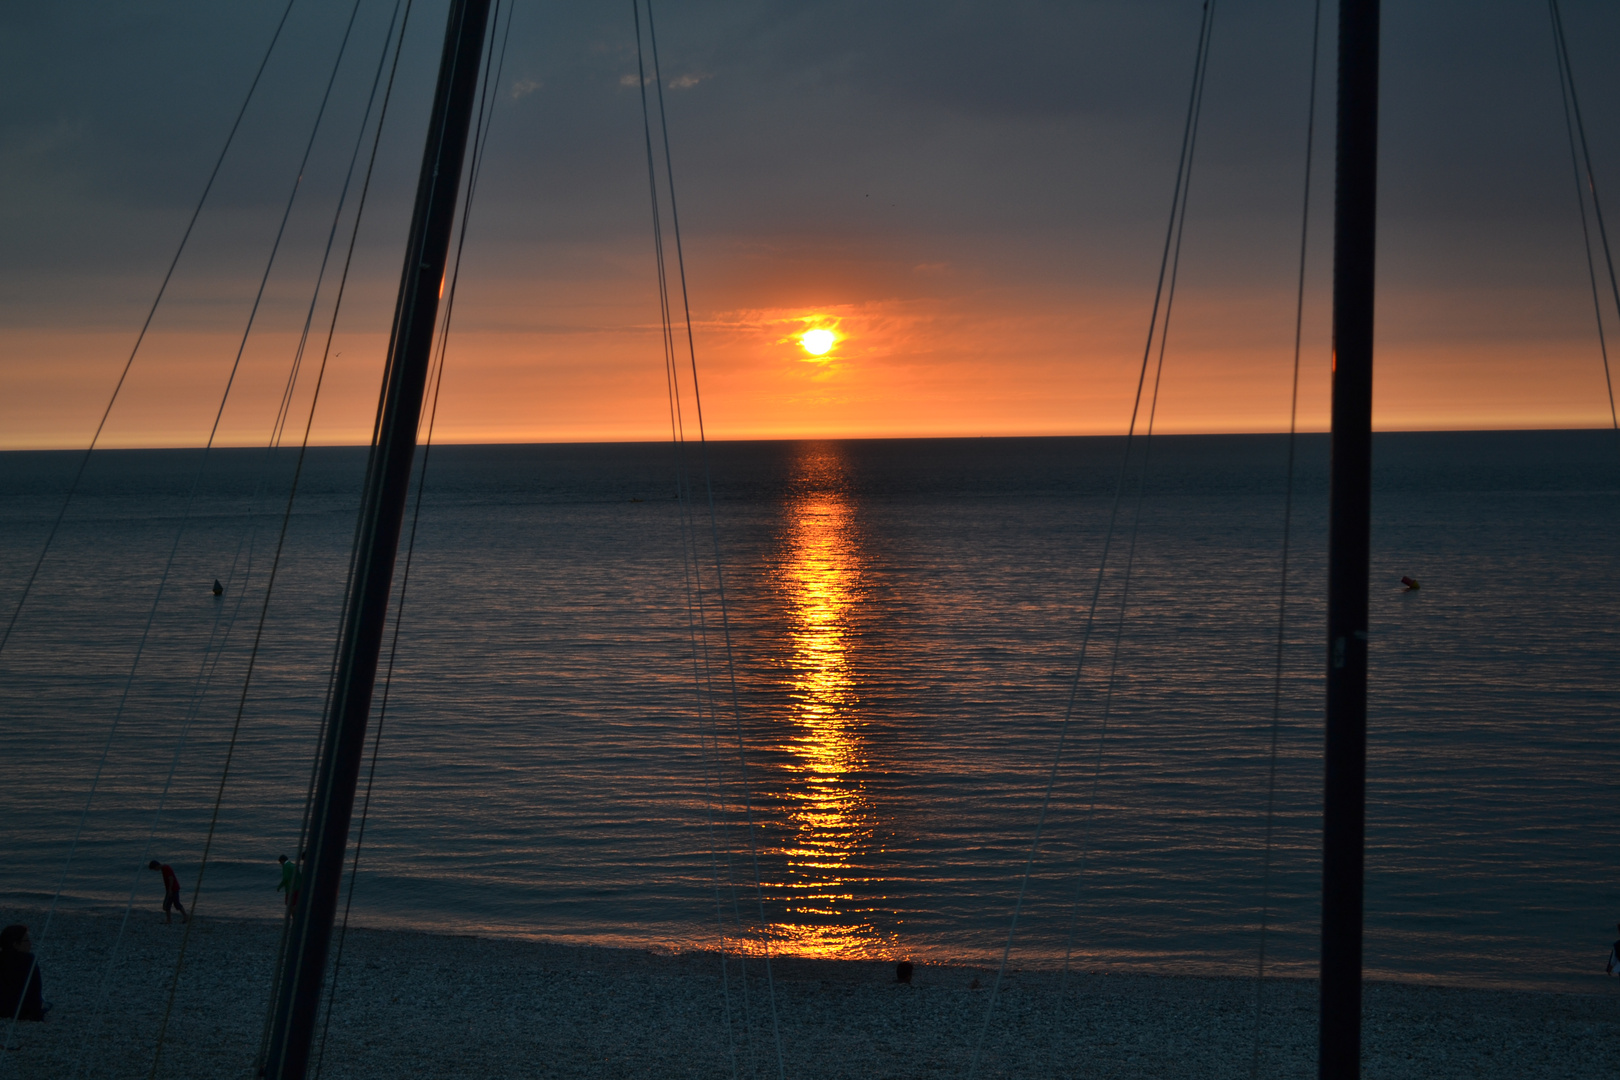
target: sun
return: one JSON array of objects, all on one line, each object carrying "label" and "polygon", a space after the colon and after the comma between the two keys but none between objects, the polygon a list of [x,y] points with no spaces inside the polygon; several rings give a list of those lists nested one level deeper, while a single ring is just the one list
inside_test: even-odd
[{"label": "sun", "polygon": [[807,331],[801,335],[800,341],[805,350],[812,355],[821,356],[830,351],[838,339],[837,335],[831,330],[823,328],[815,328]]}]

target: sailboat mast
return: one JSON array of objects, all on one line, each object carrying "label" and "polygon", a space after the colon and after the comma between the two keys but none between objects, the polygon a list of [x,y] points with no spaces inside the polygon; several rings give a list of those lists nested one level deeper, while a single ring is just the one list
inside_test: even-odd
[{"label": "sailboat mast", "polygon": [[353,579],[340,647],[336,680],[324,726],[301,887],[277,975],[274,1010],[262,1075],[277,1080],[301,1080],[305,1076],[327,961],[381,643],[417,437],[417,431],[491,0],[452,0],[385,370],[385,394],[380,407],[361,508]]},{"label": "sailboat mast", "polygon": [[1376,212],[1379,0],[1340,0],[1333,315],[1332,424],[1322,910],[1320,977],[1319,1076],[1325,1080],[1351,1080],[1360,1076],[1360,1049],[1370,520],[1371,436]]}]

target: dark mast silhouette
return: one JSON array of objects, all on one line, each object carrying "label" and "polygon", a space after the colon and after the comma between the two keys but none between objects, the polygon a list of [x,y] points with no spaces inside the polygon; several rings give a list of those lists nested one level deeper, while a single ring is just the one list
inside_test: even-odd
[{"label": "dark mast silhouette", "polygon": [[302,1080],[306,1073],[325,974],[365,736],[416,441],[417,431],[491,0],[452,0],[385,369],[386,392],[380,407],[361,507],[353,580],[344,619],[336,680],[326,716],[308,832],[306,879],[277,969],[274,1010],[261,1075],[276,1080]]},{"label": "dark mast silhouette", "polygon": [[1367,663],[1372,391],[1380,0],[1340,0],[1339,32],[1333,314],[1332,442],[1328,571],[1327,666],[1320,985],[1319,1076],[1325,1080],[1354,1080],[1360,1076]]}]

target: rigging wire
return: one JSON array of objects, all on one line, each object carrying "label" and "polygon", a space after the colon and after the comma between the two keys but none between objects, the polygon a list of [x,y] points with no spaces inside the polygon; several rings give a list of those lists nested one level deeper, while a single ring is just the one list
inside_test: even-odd
[{"label": "rigging wire", "polygon": [[[401,333],[409,329],[408,324],[418,309],[417,301],[402,294],[400,302],[396,305],[382,381],[379,391],[379,409],[374,423],[365,481],[365,490],[370,491],[378,475],[377,469],[384,467],[385,450],[384,441],[405,430],[401,425],[407,421],[395,409],[388,407],[396,387],[394,372],[399,359],[396,355]],[[300,850],[304,850],[316,809],[314,797],[317,789],[317,778],[324,775],[321,771],[326,761],[326,747],[333,745],[329,740],[337,737],[336,724],[332,723],[333,689],[329,681],[325,716],[312,765],[310,788],[306,801],[300,836]],[[458,163],[453,175],[442,175],[436,165],[431,173],[424,173],[422,179],[425,188],[418,191],[418,196],[427,196],[430,202],[438,197],[439,185],[444,182],[450,186],[441,190],[449,192],[453,209],[455,193],[460,190],[462,173],[459,161],[464,143],[454,151]],[[435,129],[449,118],[446,110],[451,107],[447,99],[440,95],[435,98],[435,110],[430,127],[427,152],[432,160],[440,160],[447,149],[448,130],[441,129],[434,133]],[[355,544],[351,553],[350,577],[346,589],[344,602],[347,607],[350,602],[359,552],[360,533],[372,522],[363,511],[358,517]],[[353,658],[356,645],[349,637],[350,618],[357,614],[347,610],[341,623],[337,649],[344,657]],[[296,983],[301,976],[301,965],[308,959],[310,926],[302,925],[303,937],[299,944],[296,964],[288,984]],[[448,34],[459,35],[468,28],[468,12],[453,4],[450,13],[451,22],[447,30]],[[292,954],[290,950],[291,942],[284,931],[282,949],[276,964],[276,982],[279,987]],[[487,7],[477,15],[481,31],[478,56],[482,51],[482,39],[489,26],[483,21],[488,12]],[[417,418],[411,422],[410,434],[412,444],[421,421],[420,409]],[[440,69],[441,78],[448,72],[454,72],[456,63],[446,56],[447,68]],[[326,791],[322,812],[330,809],[334,792]],[[312,973],[318,982],[324,978],[325,958],[321,961],[322,971]],[[280,1050],[287,1050],[286,1038],[291,1037],[290,1030],[283,1033],[283,1043]],[[475,83],[478,76],[478,64],[472,66],[472,73]],[[319,950],[325,956],[329,940],[320,945]],[[268,1045],[268,1032],[271,1021],[267,1019],[265,1046]],[[441,296],[444,283],[442,275],[438,290]],[[338,865],[341,887],[341,857]],[[436,145],[431,142],[435,137],[440,141]],[[352,807],[352,803],[344,812],[345,816]],[[353,790],[351,786],[349,793],[352,799]],[[373,687],[367,686],[368,695]],[[429,326],[430,344],[432,328]],[[432,304],[437,311],[437,301]],[[391,425],[385,430],[384,423]],[[329,924],[325,932],[329,934]],[[318,1001],[313,1004],[318,1009]],[[408,495],[408,476],[406,487]]]},{"label": "rigging wire", "polygon": [[[725,588],[712,476],[696,359],[695,343],[680,227],[666,111],[651,0],[647,0],[648,34],[659,108],[665,175],[670,198],[670,207],[695,412],[697,419],[714,565],[714,581],[721,626],[727,679],[737,737],[738,763],[753,874],[775,1054],[779,1080],[785,1080],[785,1068],[775,990],[770,925],[765,913],[756,834],[749,786],[740,701]],[[637,21],[638,72],[640,68],[640,30]]]},{"label": "rigging wire", "polygon": [[1307,265],[1310,202],[1320,45],[1321,0],[1315,0],[1308,101],[1295,319],[1289,428],[1274,669],[1262,873],[1262,898],[1256,968],[1251,1079],[1259,1080],[1262,1058],[1263,997],[1269,925],[1275,817],[1275,804],[1286,638],[1286,625],[1297,436],[1297,414],[1305,285]]},{"label": "rigging wire", "polygon": [[[686,435],[666,259],[646,86],[645,62],[642,54],[638,0],[631,0],[637,35],[639,92],[643,124],[661,324],[661,332],[674,459],[689,639],[692,647],[694,686],[697,693],[699,747],[703,763],[707,827],[720,949],[723,1014],[733,1078],[739,1075],[730,987],[730,969],[714,822],[716,798],[720,800],[723,815],[724,780],[714,702],[716,698],[710,654],[697,529],[691,513],[691,491],[685,452]],[[746,949],[739,952],[745,1036],[751,1069],[757,1076],[758,1064],[748,1003]],[[739,937],[744,932],[728,838],[726,839],[727,880]],[[714,789],[708,788],[711,765],[708,735],[704,729],[705,681],[710,725],[714,740]],[[655,52],[653,81],[662,84]],[[667,147],[667,126],[660,99],[660,115]]]},{"label": "rigging wire", "polygon": [[[343,188],[340,193],[299,339],[271,429],[252,502],[257,503],[264,486],[264,476],[274,452],[281,444],[302,365],[311,327],[354,168],[369,122],[369,110],[374,101],[378,78],[374,79],[366,114],[362,119]],[[107,981],[116,964],[139,878],[150,853],[151,842],[162,816],[165,801],[193,722],[218,664],[219,653],[215,652],[212,666],[207,661],[218,626],[217,616],[203,664],[199,671],[191,709],[182,727],[168,775],[159,798],[145,852],[138,862],[119,931],[109,956],[95,1013],[98,1018],[107,990]],[[226,631],[227,640],[240,611],[251,575],[251,552],[248,573],[244,575]],[[392,39],[393,27],[398,18],[399,0],[397,0],[385,40],[383,54],[379,58],[379,71],[387,56],[387,42]],[[244,543],[252,543],[245,535],[239,542],[227,579],[234,582],[235,569]]]},{"label": "rigging wire", "polygon": [[0,634],[0,652],[4,648],[35,582],[40,569],[52,546],[62,521],[82,479],[83,474],[155,315],[234,139],[296,0],[288,1],[254,76],[163,278],[88,446],[81,457],[67,493],[9,619],[5,631]]},{"label": "rigging wire", "polygon": [[1577,159],[1576,146],[1578,134],[1580,157],[1584,162],[1584,180],[1591,197],[1614,301],[1620,313],[1620,289],[1607,235],[1578,98],[1560,11],[1557,0],[1548,0],[1560,84],[1560,91],[1574,174],[1583,235],[1585,255],[1591,288],[1611,419],[1611,427],[1620,433],[1620,416],[1617,412],[1597,280],[1592,256],[1590,231],[1582,189],[1583,173],[1581,160]]},{"label": "rigging wire", "polygon": [[[785,1066],[775,992],[770,924],[765,914],[763,889],[748,773],[742,717],[726,598],[712,477],[695,352],[695,344],[680,229],[667,118],[651,0],[647,0],[648,37],[653,67],[653,81],[657,94],[666,182],[668,186],[672,226],[685,330],[709,518],[709,530],[713,553],[715,590],[720,619],[726,671],[736,733],[739,773],[754,882],[760,941],[763,952],[778,1080],[785,1080]],[[646,88],[647,81],[642,60],[639,7],[633,5],[638,50],[638,70],[646,128]],[[655,237],[662,237],[655,217]],[[746,976],[743,981],[746,1008]]]},{"label": "rigging wire", "polygon": [[[735,1077],[738,1073],[730,989],[730,974],[718,850],[725,850],[725,884],[739,941],[747,938],[725,808],[726,784],[717,705],[721,693],[716,686],[701,556],[699,530],[692,507],[693,491],[685,449],[687,441],[672,318],[669,311],[667,278],[657,200],[655,172],[649,158],[649,170],[665,358],[666,388],[670,407],[683,573],[698,715],[699,750],[703,761],[707,834],[710,840],[711,885],[715,893],[717,925],[721,949],[722,999],[726,1020],[729,1053]],[[737,950],[744,1035],[752,1073],[758,1075],[758,1065],[747,976],[747,949]],[[718,845],[715,824],[717,810],[719,814]],[[711,767],[714,787],[708,787]]]},{"label": "rigging wire", "polygon": [[1200,29],[1195,55],[1195,64],[1165,240],[1162,250],[1147,339],[1140,368],[1118,476],[1094,586],[1055,751],[1020,884],[1006,942],[971,1059],[968,1075],[969,1080],[976,1074],[993,1017],[1038,851],[1077,698],[1121,501],[1124,492],[1131,449],[1166,282],[1172,242],[1175,236],[1178,209],[1182,203],[1199,94],[1211,35],[1215,4],[1214,0],[1205,0],[1202,6]]},{"label": "rigging wire", "polygon": [[[725,848],[725,879],[739,938],[744,934],[729,832],[724,819],[725,785],[707,615],[703,596],[698,533],[691,509],[691,485],[684,454],[685,434],[673,324],[669,314],[667,285],[653,167],[649,156],[649,175],[653,198],[655,247],[661,305],[666,384],[670,414],[682,556],[683,583],[688,615],[688,635],[692,651],[695,698],[698,711],[698,737],[704,775],[704,796],[711,860],[711,883],[715,896],[717,927],[720,945],[722,997],[733,1077],[739,1076],[730,990],[730,969],[715,820],[717,807],[721,816],[718,838]],[[748,1004],[746,950],[739,950],[737,958],[740,970],[745,1032],[751,1064],[757,1069]],[[712,768],[714,787],[709,786]]]},{"label": "rigging wire", "polygon": [[[672,446],[675,452],[678,517],[681,537],[683,581],[688,617],[688,636],[692,651],[695,699],[698,712],[698,738],[703,770],[706,823],[711,859],[711,886],[714,893],[720,950],[722,997],[729,1056],[734,1077],[739,1076],[730,985],[730,966],[718,851],[725,848],[725,882],[739,939],[745,936],[729,830],[725,820],[725,782],[710,640],[699,549],[700,541],[691,505],[692,491],[684,451],[686,441],[673,327],[668,311],[666,282],[655,202],[655,231],[663,319],[667,389],[671,413]],[[737,954],[744,1019],[744,1034],[753,1071],[757,1074],[757,1055],[754,1046],[747,980],[747,949],[740,949]],[[716,832],[717,811],[721,821]]]},{"label": "rigging wire", "polygon": [[[698,715],[698,737],[703,769],[704,800],[711,861],[711,885],[714,896],[720,950],[722,998],[729,1058],[734,1079],[739,1076],[730,983],[730,969],[718,850],[722,840],[726,851],[726,881],[740,938],[742,927],[730,841],[723,818],[718,836],[715,827],[716,807],[724,815],[724,783],[717,715],[715,710],[712,668],[708,661],[708,640],[695,555],[696,537],[688,541],[689,531],[693,529],[687,505],[691,495],[678,466],[676,477],[682,540],[682,566],[688,617],[688,634],[692,650],[694,686]],[[747,997],[746,951],[738,952],[744,1002]],[[745,1012],[745,1036],[752,1047],[752,1035]],[[672,442],[683,441],[677,436],[672,412]],[[711,768],[715,786],[710,787]],[[705,701],[708,707],[705,723]]]},{"label": "rigging wire", "polygon": [[[326,334],[321,370],[324,371],[331,348],[351,266],[392,92],[412,8],[412,0],[396,0],[368,98],[367,106],[357,137],[356,148],[349,164],[343,191],[346,195],[364,138],[372,107],[377,104],[377,92],[383,68],[388,61],[389,45],[393,42],[393,59],[379,109],[367,166],[358,200],[333,310]],[[342,638],[341,625],[346,619],[358,547],[358,523],[355,541],[351,543],[341,610],[339,642]],[[284,910],[276,963],[272,975],[272,986],[278,979],[285,960],[285,950],[291,922],[291,908]],[[267,1007],[256,1064],[261,1068],[267,1054],[275,1001],[272,993]],[[298,842],[296,860],[302,861],[315,780],[313,765]],[[334,644],[322,713],[326,715],[334,692],[339,646]],[[312,400],[309,420],[312,424],[315,404]],[[393,33],[396,22],[400,28],[397,40]]]},{"label": "rigging wire", "polygon": [[[473,151],[456,252],[447,292],[444,319],[439,333],[437,370],[427,420],[422,462],[419,468],[416,497],[379,709],[369,772],[358,827],[343,918],[339,929],[314,1072],[316,1080],[322,1075],[324,1056],[335,998],[375,778],[412,565],[451,324],[466,234],[493,117],[492,91],[498,93],[516,2],[509,6],[499,54],[491,75],[491,65],[485,60],[485,86],[481,95]],[[500,0],[496,0],[488,50],[493,54],[500,20]]]},{"label": "rigging wire", "polygon": [[[210,432],[202,451],[197,470],[194,476],[174,539],[156,588],[154,596],[134,652],[130,668],[101,752],[69,851],[64,861],[62,873],[41,933],[41,945],[47,939],[53,916],[82,838],[84,828],[109,756],[111,747],[121,723],[159,608],[195,503],[197,494],[222,420],[224,410],[229,400],[251,330],[284,233],[287,221],[301,184],[310,153],[319,130],[330,95],[332,83],[336,76],[360,0],[356,0],[336,61],[312,129],[311,134],[273,244],[252,306],[249,313],[246,326],[223,391]],[[125,370],[119,381],[120,388],[134,356],[132,351],[130,361],[126,362]],[[90,448],[80,463],[80,475],[89,456]],[[16,1021],[14,1017],[6,1039],[8,1045]],[[58,524],[68,505],[64,503],[63,509],[58,516]],[[79,482],[76,476],[70,495]],[[149,313],[146,325],[150,325],[152,314]],[[111,400],[106,410],[110,413],[112,405]],[[50,536],[54,539],[55,531],[54,525]],[[195,224],[196,216],[195,212],[191,223]],[[178,250],[174,261],[178,262],[179,254]],[[215,176],[220,164],[216,162]],[[102,429],[98,426],[96,439]],[[39,559],[42,563],[44,556],[43,551]],[[167,275],[164,280],[165,288],[168,281]],[[200,213],[201,204],[200,200],[197,213]],[[211,188],[213,175],[208,184]],[[169,269],[172,276],[173,263]],[[277,37],[281,30],[278,24]],[[191,230],[188,224],[187,237]],[[102,425],[107,417],[104,413]],[[287,16],[284,12],[283,25]],[[114,401],[118,392],[115,388]],[[146,331],[143,325],[142,337]],[[243,112],[247,108],[244,101]],[[0,645],[5,640],[0,637]],[[154,301],[153,312],[157,306]],[[36,562],[35,572],[39,568]],[[266,63],[269,55],[267,51]]]},{"label": "rigging wire", "polygon": [[[229,620],[223,620],[224,604],[217,611],[194,685],[191,703],[182,722],[179,736],[164,783],[161,789],[143,851],[137,862],[120,924],[103,971],[94,1005],[80,1045],[73,1071],[75,1076],[83,1075],[93,1038],[99,1027],[129,921],[142,870],[146,869],[167,800],[191,730],[196,720],[235,626],[252,576],[252,547],[245,533],[238,542],[237,550],[225,579],[234,591],[234,602]],[[236,581],[236,571],[245,545],[248,552],[248,560],[240,582]],[[224,624],[224,637],[218,636],[222,620]]]},{"label": "rigging wire", "polygon": [[[192,905],[193,919],[200,893],[239,734],[279,566],[284,549],[291,514],[306,457],[314,419],[330,355],[333,334],[341,306],[355,243],[365,203],[383,121],[380,113],[370,162],[358,202],[348,253],[338,288],[321,362],[317,374],[305,428],[300,445],[265,590],[234,720],[193,890]],[[193,923],[192,919],[188,919],[172,974],[149,1077],[156,1077]],[[353,11],[326,90],[328,97],[347,46],[354,19]],[[370,100],[375,100],[377,82],[374,77]],[[343,193],[346,198],[349,181],[346,177]],[[349,175],[351,179],[354,161],[351,157]],[[387,100],[385,96],[382,110],[385,115]],[[358,11],[360,0],[356,0],[354,12]],[[323,98],[322,109],[323,114],[327,98]],[[362,136],[365,129],[364,120],[361,127]],[[369,117],[370,104],[368,100],[367,113]],[[385,39],[384,56],[387,51]],[[315,139],[312,132],[311,145]]]},{"label": "rigging wire", "polygon": [[1098,800],[1105,744],[1114,700],[1133,570],[1150,469],[1153,432],[1179,272],[1179,267],[1205,83],[1208,69],[1207,58],[1209,43],[1207,36],[1204,42],[1204,59],[1195,94],[1191,136],[1186,153],[1186,177],[1175,219],[1175,237],[1162,327],[1159,332],[1158,350],[1148,418],[1143,441],[1143,457],[1131,532],[1123,571],[1120,597],[1092,771],[1089,802],[1084,822],[1060,984],[1060,1002],[1067,983],[1092,832]]}]

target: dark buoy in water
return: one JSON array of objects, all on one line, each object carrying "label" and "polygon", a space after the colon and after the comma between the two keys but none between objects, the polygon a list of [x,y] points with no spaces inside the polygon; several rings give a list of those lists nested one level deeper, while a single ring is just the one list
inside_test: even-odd
[{"label": "dark buoy in water", "polygon": [[1406,591],[1415,591],[1421,588],[1419,581],[1409,576],[1404,576],[1400,579],[1402,584],[1406,587]]},{"label": "dark buoy in water", "polygon": [[912,961],[901,961],[896,964],[896,983],[910,984],[914,970]]},{"label": "dark buoy in water", "polygon": [[212,588],[212,592],[215,597],[223,596],[224,588],[221,582],[216,577]]}]

